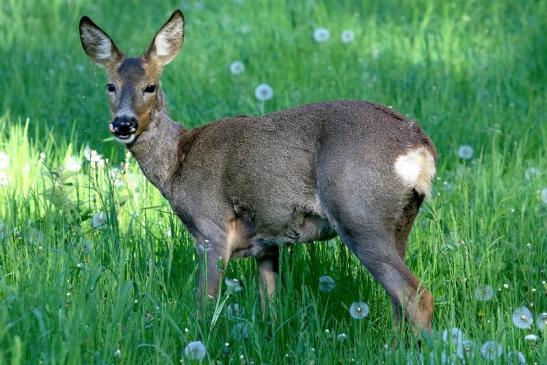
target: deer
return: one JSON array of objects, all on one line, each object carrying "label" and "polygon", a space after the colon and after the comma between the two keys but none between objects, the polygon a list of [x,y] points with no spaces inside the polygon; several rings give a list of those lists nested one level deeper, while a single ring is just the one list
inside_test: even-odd
[{"label": "deer", "polygon": [[138,163],[144,175],[160,192],[195,241],[204,267],[200,269],[198,296],[200,305],[218,295],[224,272],[217,267],[219,260],[225,268],[232,258],[254,257],[257,261],[261,303],[269,301],[275,293],[281,246],[327,240],[338,236],[341,240],[390,295],[395,323],[405,319],[419,333],[430,334],[433,311],[433,296],[405,264],[408,237],[420,206],[430,193],[438,156],[434,145],[419,125],[388,107],[362,100],[343,100],[319,102],[260,116],[229,117],[190,129],[172,120],[167,113],[160,78],[164,67],[174,59],[183,45],[185,20],[182,11],[176,10],[158,30],[145,53],[137,57],[126,57],[107,34],[88,17],[82,17],[79,24],[80,38],[84,51],[91,60],[106,70],[108,81],[106,86],[111,110],[109,129],[117,141],[123,143]]}]

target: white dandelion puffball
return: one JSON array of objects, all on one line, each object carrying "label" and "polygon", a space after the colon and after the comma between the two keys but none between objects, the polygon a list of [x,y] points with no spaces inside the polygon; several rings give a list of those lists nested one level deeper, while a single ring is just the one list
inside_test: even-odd
[{"label": "white dandelion puffball", "polygon": [[198,246],[198,250],[205,253],[211,251],[213,247],[209,240],[204,240],[204,241],[199,243]]},{"label": "white dandelion puffball", "polygon": [[9,166],[10,160],[8,155],[4,152],[0,151],[0,169],[7,169]]},{"label": "white dandelion puffball", "polygon": [[528,308],[524,307],[520,307],[515,309],[512,316],[513,324],[518,328],[522,329],[526,329],[531,327],[533,323],[533,316],[531,312]]},{"label": "white dandelion puffball", "polygon": [[233,291],[234,292],[238,292],[242,290],[243,289],[238,279],[235,279],[225,278],[225,283],[229,290]]},{"label": "white dandelion puffball", "polygon": [[81,163],[78,158],[77,158],[74,156],[69,156],[65,162],[65,163],[64,167],[66,171],[73,172],[79,172],[81,169]]},{"label": "white dandelion puffball", "polygon": [[351,30],[346,30],[342,32],[341,37],[341,41],[344,43],[350,43],[354,41],[355,37],[354,32]]},{"label": "white dandelion puffball", "polygon": [[459,147],[458,154],[461,159],[467,160],[473,157],[473,150],[471,146],[467,145],[463,145]]},{"label": "white dandelion puffball", "polygon": [[457,328],[451,328],[451,329],[443,331],[442,337],[444,342],[446,343],[458,345],[461,344],[464,339],[464,335],[463,331]]},{"label": "white dandelion puffball", "polygon": [[525,179],[529,181],[538,177],[539,177],[540,173],[540,171],[538,168],[534,167],[530,167],[525,170]]},{"label": "white dandelion puffball", "polygon": [[493,361],[494,360],[501,356],[503,349],[502,351],[502,346],[498,343],[494,341],[487,341],[482,345],[481,350],[480,350],[483,357],[487,360]]},{"label": "white dandelion puffball", "polygon": [[326,275],[319,277],[319,290],[324,292],[328,292],[332,291],[335,287],[335,283],[334,279],[330,276]]},{"label": "white dandelion puffball", "polygon": [[507,354],[507,364],[511,365],[520,364],[526,364],[526,359],[523,353],[521,352],[511,352]]},{"label": "white dandelion puffball", "polygon": [[230,70],[233,75],[238,75],[245,71],[245,67],[242,61],[235,61],[230,64]]},{"label": "white dandelion puffball", "polygon": [[475,293],[475,298],[480,301],[487,301],[491,300],[494,296],[495,293],[493,288],[489,285],[487,285],[480,287],[476,288]]},{"label": "white dandelion puffball", "polygon": [[267,84],[263,83],[263,84],[258,85],[255,90],[255,96],[258,100],[262,101],[266,101],[272,99],[273,95],[273,90],[271,86]]},{"label": "white dandelion puffball", "polygon": [[249,327],[244,323],[239,323],[234,326],[234,327],[232,331],[232,336],[236,338],[241,340],[245,340],[249,338]]},{"label": "white dandelion puffball", "polygon": [[461,343],[457,345],[456,354],[459,358],[463,360],[468,359],[473,359],[475,356],[475,352],[476,346],[475,342],[471,340],[466,339],[462,341],[461,342]]},{"label": "white dandelion puffball", "polygon": [[537,342],[539,338],[537,335],[533,334],[529,334],[524,337],[525,341],[532,342]]},{"label": "white dandelion puffball", "polygon": [[360,320],[368,316],[369,311],[369,307],[366,303],[362,302],[355,302],[353,303],[352,303],[349,309],[349,312],[352,318]]},{"label": "white dandelion puffball", "polygon": [[547,312],[544,312],[540,314],[536,317],[537,325],[540,328],[538,329],[544,330],[545,327],[547,323]]},{"label": "white dandelion puffball", "polygon": [[9,178],[6,172],[4,171],[0,171],[0,186],[8,186],[9,184]]},{"label": "white dandelion puffball", "polygon": [[338,334],[336,338],[337,338],[337,340],[341,342],[346,341],[348,337],[346,333],[341,333],[339,334]]},{"label": "white dandelion puffball", "polygon": [[184,350],[184,352],[185,356],[191,360],[203,360],[206,356],[207,353],[205,345],[200,341],[193,341],[189,343],[188,343]]},{"label": "white dandelion puffball", "polygon": [[93,228],[97,229],[101,228],[105,226],[107,221],[107,216],[105,212],[99,212],[93,215],[91,224]]},{"label": "white dandelion puffball", "polygon": [[328,40],[330,37],[330,33],[328,29],[321,27],[316,29],[315,30],[313,34],[314,40],[318,43],[322,43],[328,41]]},{"label": "white dandelion puffball", "polygon": [[547,205],[547,187],[541,190],[541,199],[543,203]]}]

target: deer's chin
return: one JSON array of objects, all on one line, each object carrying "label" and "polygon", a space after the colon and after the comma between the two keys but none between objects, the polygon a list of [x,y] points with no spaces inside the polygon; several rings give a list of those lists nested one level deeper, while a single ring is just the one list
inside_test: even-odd
[{"label": "deer's chin", "polygon": [[134,133],[127,136],[115,136],[116,141],[123,144],[128,144],[132,143],[135,139],[136,137],[136,133],[135,135]]}]

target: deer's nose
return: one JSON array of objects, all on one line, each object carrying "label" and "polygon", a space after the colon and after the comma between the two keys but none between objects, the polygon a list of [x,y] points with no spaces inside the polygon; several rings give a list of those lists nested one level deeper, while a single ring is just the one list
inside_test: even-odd
[{"label": "deer's nose", "polygon": [[114,134],[119,135],[126,136],[131,134],[135,132],[138,126],[137,120],[135,117],[127,116],[120,116],[113,119],[112,126]]}]

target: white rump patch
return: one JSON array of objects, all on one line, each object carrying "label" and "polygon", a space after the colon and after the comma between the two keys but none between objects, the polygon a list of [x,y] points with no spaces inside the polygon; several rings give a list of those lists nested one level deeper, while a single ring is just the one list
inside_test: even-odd
[{"label": "white rump patch", "polygon": [[406,187],[415,189],[419,193],[429,195],[431,188],[431,184],[436,172],[434,158],[428,149],[424,147],[418,147],[397,158],[394,164],[395,171],[401,178]]}]

